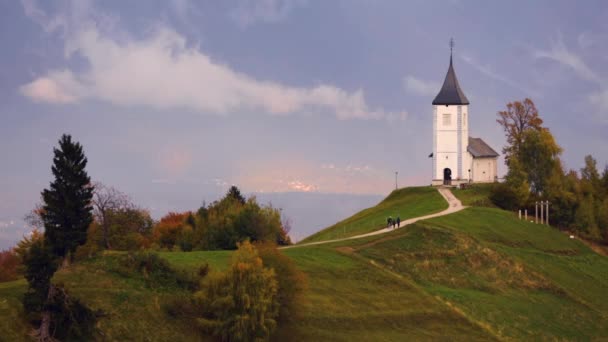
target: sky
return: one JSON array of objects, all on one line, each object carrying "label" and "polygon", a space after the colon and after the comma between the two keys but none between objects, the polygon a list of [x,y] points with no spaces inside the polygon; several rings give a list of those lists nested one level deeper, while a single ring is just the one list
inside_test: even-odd
[{"label": "sky", "polygon": [[[461,87],[470,101],[470,132],[500,151],[506,141],[495,115],[509,102],[530,97],[564,151],[562,158],[567,169],[580,169],[585,154],[592,154],[602,168],[608,161],[608,5],[603,1],[508,1],[232,0],[68,1],[0,0],[0,249],[11,246],[30,230],[21,219],[40,199],[40,192],[50,184],[52,151],[62,133],[70,134],[84,146],[91,178],[129,194],[134,202],[150,210],[156,219],[171,210],[192,210],[221,196],[232,183],[279,208],[294,222],[292,234],[297,240],[353,212],[373,204],[394,189],[397,171],[399,187],[431,183],[432,101],[439,89],[449,65],[449,38],[455,38],[454,65]],[[499,173],[506,172],[501,159]]]}]

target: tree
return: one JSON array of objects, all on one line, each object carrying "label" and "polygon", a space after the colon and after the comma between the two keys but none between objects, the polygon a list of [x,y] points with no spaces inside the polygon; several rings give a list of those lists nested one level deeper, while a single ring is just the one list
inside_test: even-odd
[{"label": "tree", "polygon": [[276,275],[278,286],[277,299],[279,307],[278,322],[296,321],[300,316],[302,310],[304,299],[304,292],[307,287],[307,280],[306,276],[289,257],[280,251],[275,243],[269,242],[263,242],[256,245],[259,255],[263,261],[264,266],[273,269]]},{"label": "tree", "polygon": [[9,249],[0,251],[0,282],[10,281],[14,280],[19,279],[19,267],[21,264],[21,259],[16,253],[14,249]]},{"label": "tree", "polygon": [[22,240],[19,241],[14,249],[15,253],[19,256],[23,263],[25,256],[33,244],[44,239],[44,235],[39,229],[35,228],[32,232],[28,234],[23,236]]},{"label": "tree", "polygon": [[99,223],[102,229],[103,237],[103,244],[106,249],[111,249],[111,245],[109,239],[109,232],[111,224],[111,220],[110,217],[112,212],[129,209],[132,207],[131,202],[128,196],[114,188],[98,182],[94,186],[93,200],[92,202],[94,210],[93,214],[95,218]]},{"label": "tree", "polygon": [[154,222],[147,210],[137,208],[131,205],[127,207],[117,210],[110,211],[108,215],[108,219],[110,223],[108,237],[110,244],[114,249],[123,250],[133,250],[148,246],[151,238]]},{"label": "tree", "polygon": [[602,174],[601,180],[602,196],[604,198],[608,198],[608,165],[606,165]]},{"label": "tree", "polygon": [[204,279],[203,288],[195,294],[195,298],[198,302],[202,311],[197,321],[198,325],[205,331],[214,335],[225,341],[250,341],[267,339],[276,326],[279,305],[277,295],[278,286],[274,270],[266,268],[253,245],[247,241],[237,246],[239,247],[233,256],[231,267],[226,273],[212,273]]},{"label": "tree", "polygon": [[491,199],[496,205],[504,209],[511,210],[523,207],[528,200],[530,187],[528,181],[528,174],[526,173],[522,164],[518,158],[513,157],[509,159],[507,164],[509,168],[506,177],[506,184],[504,187],[499,185],[493,188]]},{"label": "tree", "polygon": [[55,148],[52,171],[55,178],[50,185],[50,189],[46,189],[42,192],[43,204],[43,210],[42,217],[45,229],[45,239],[55,256],[64,258],[73,253],[77,247],[86,241],[88,226],[93,222],[91,201],[93,196],[93,188],[90,183],[90,179],[85,169],[87,162],[82,146],[77,142],[73,142],[71,136],[64,134],[59,141],[59,148]]},{"label": "tree", "polygon": [[560,162],[559,155],[563,150],[558,146],[548,128],[542,128],[538,130],[529,129],[522,134],[523,140],[517,155],[511,157],[516,158],[522,163],[523,170],[526,170],[528,182],[533,193],[540,194],[546,190],[546,185],[552,174],[555,169],[555,165]]},{"label": "tree", "polygon": [[27,224],[35,230],[40,230],[44,228],[44,222],[42,218],[42,216],[44,212],[42,205],[38,203],[34,207],[31,211],[26,214],[23,219]]},{"label": "tree", "polygon": [[176,244],[187,219],[191,214],[191,212],[185,212],[181,213],[169,212],[169,213],[160,219],[160,220],[153,229],[153,240],[161,247],[171,249]]},{"label": "tree", "polygon": [[505,164],[513,156],[518,154],[521,147],[524,141],[524,134],[528,129],[540,130],[542,126],[543,121],[540,117],[534,103],[531,99],[527,98],[521,102],[517,101],[507,104],[507,110],[498,112],[499,119],[496,120],[504,129],[507,139],[507,145],[502,149],[505,156]]},{"label": "tree", "polygon": [[229,189],[226,196],[227,198],[231,198],[236,200],[240,203],[244,205],[246,202],[246,200],[237,187],[233,185]]},{"label": "tree", "polygon": [[597,170],[597,162],[591,155],[587,155],[584,160],[586,165],[580,170],[581,178],[581,183],[582,189],[584,193],[593,195],[594,199],[599,200],[603,194],[601,180],[599,173]]},{"label": "tree", "polygon": [[50,300],[53,296],[54,292],[54,288],[51,284],[51,279],[57,268],[57,259],[47,245],[45,239],[39,239],[31,245],[24,258],[25,272],[24,276],[28,282],[28,291],[24,294],[23,301],[23,305],[26,312],[31,315],[40,313],[40,326],[35,333],[39,341],[51,341],[52,337],[50,329],[52,320],[51,311],[51,304]]}]

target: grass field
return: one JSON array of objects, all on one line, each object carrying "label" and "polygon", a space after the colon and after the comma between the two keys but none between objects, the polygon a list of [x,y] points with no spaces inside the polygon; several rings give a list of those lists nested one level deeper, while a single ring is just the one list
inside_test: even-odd
[{"label": "grass field", "polygon": [[[595,253],[584,244],[552,228],[518,220],[514,214],[493,208],[472,207],[457,213],[424,221],[382,235],[315,246],[305,246],[284,250],[309,278],[301,319],[276,331],[274,340],[327,341],[482,340],[608,340],[608,258]],[[56,275],[55,281],[64,283],[73,294],[95,309],[101,309],[108,314],[97,325],[107,340],[130,340],[153,341],[179,340],[188,341],[204,340],[192,326],[185,322],[169,318],[162,309],[165,302],[188,293],[178,287],[151,287],[143,276],[125,276],[112,270],[119,254],[114,253],[74,265]],[[21,318],[20,297],[26,286],[24,281],[0,283],[0,340],[26,340],[27,327]],[[208,252],[164,252],[160,254],[174,266],[194,271],[206,262],[214,269],[225,269],[230,262],[231,251]],[[421,187],[411,191],[418,193]]]},{"label": "grass field", "polygon": [[356,214],[327,228],[320,231],[300,241],[302,243],[328,240],[352,236],[369,232],[386,227],[388,216],[395,218],[399,216],[402,221],[406,219],[438,212],[447,208],[447,203],[434,187],[411,187],[409,188],[404,188],[394,191],[386,198],[376,206],[363,210]]},{"label": "grass field", "polygon": [[560,232],[549,227],[523,222],[508,212],[486,208],[471,208],[455,214],[429,220],[378,238],[350,243],[357,253],[378,263],[398,274],[411,279],[427,293],[439,298],[448,305],[454,306],[466,316],[484,326],[495,335],[505,339],[566,340],[586,340],[608,337],[608,258],[598,255],[579,241],[572,240]]},{"label": "grass field", "polygon": [[489,200],[489,196],[491,189],[495,184],[474,184],[466,189],[453,188],[452,192],[461,202],[465,206],[493,207],[496,206]]},{"label": "grass field", "polygon": [[159,254],[168,261],[172,266],[182,268],[189,268],[194,269],[199,267],[206,263],[213,269],[218,270],[224,270],[229,264],[232,253],[232,251],[194,251],[190,252],[160,252]]}]

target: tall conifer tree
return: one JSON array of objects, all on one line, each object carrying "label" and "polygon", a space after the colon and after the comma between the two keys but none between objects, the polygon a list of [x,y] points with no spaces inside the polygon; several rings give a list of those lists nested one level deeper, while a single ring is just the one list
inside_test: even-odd
[{"label": "tall conifer tree", "polygon": [[77,247],[86,242],[87,230],[92,221],[92,207],[91,203],[93,192],[89,176],[85,170],[87,159],[84,154],[82,146],[77,142],[73,142],[71,136],[64,134],[59,141],[59,148],[55,148],[52,171],[55,178],[50,185],[50,189],[45,189],[42,194],[44,204],[42,217],[45,228],[45,238],[56,257],[65,257],[73,254]]}]

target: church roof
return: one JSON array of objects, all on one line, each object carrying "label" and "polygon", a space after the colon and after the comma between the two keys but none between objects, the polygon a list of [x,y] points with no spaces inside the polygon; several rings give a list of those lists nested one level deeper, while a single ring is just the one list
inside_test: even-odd
[{"label": "church roof", "polygon": [[467,151],[475,158],[484,158],[497,157],[500,155],[495,151],[487,144],[480,138],[475,138],[469,137]]},{"label": "church roof", "polygon": [[447,73],[442,87],[440,91],[431,104],[436,105],[468,105],[469,103],[468,99],[464,94],[460,87],[454,71],[452,60],[452,56],[450,56],[450,61],[449,68]]}]

